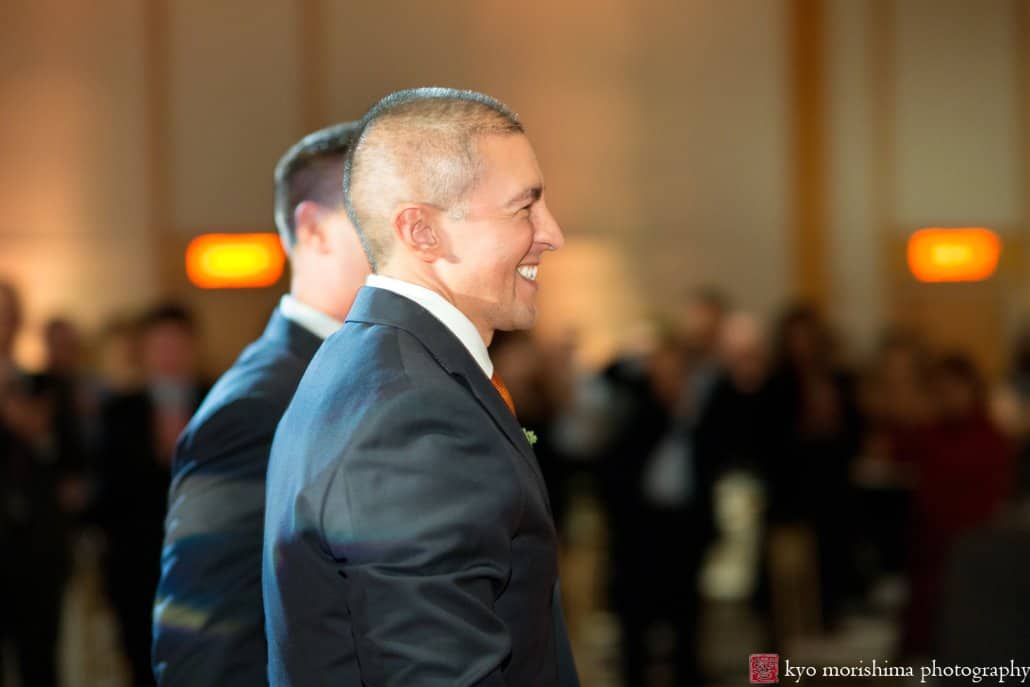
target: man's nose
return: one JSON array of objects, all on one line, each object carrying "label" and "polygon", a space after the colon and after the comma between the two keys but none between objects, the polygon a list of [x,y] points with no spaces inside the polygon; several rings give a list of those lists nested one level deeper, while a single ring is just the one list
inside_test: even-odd
[{"label": "man's nose", "polygon": [[542,212],[537,224],[537,232],[536,241],[548,245],[550,250],[557,250],[563,246],[565,241],[562,229],[546,205],[541,208]]}]

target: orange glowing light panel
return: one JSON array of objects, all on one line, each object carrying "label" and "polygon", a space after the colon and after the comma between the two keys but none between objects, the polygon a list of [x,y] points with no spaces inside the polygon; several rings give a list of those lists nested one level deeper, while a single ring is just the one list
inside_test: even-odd
[{"label": "orange glowing light panel", "polygon": [[909,238],[907,253],[909,268],[917,280],[924,282],[972,282],[985,280],[993,274],[999,261],[1001,246],[1000,238],[993,232],[984,228],[930,228],[917,231]]},{"label": "orange glowing light panel", "polygon": [[235,288],[258,288],[273,285],[282,275],[285,259],[278,235],[274,233],[254,233],[250,234],[204,234],[192,240],[186,249],[186,271],[191,282],[198,287],[210,289]]}]

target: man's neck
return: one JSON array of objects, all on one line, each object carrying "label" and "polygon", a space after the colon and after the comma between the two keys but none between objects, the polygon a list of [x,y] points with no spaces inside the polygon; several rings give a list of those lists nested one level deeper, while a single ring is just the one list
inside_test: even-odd
[{"label": "man's neck", "polygon": [[453,294],[442,281],[432,274],[396,267],[390,264],[375,272],[380,276],[399,280],[425,288],[436,293],[453,305],[457,307]]},{"label": "man's neck", "polygon": [[461,307],[453,291],[434,275],[424,274],[411,270],[400,269],[390,266],[385,266],[376,273],[380,276],[395,279],[419,286],[435,293],[445,300],[465,315],[474,326],[485,344],[489,346],[492,341],[494,330],[479,323]]},{"label": "man's neck", "polygon": [[325,288],[318,289],[315,284],[310,284],[295,278],[291,280],[290,295],[297,301],[339,321],[345,320],[349,310],[350,304],[348,303],[345,310],[338,301],[337,303]]}]

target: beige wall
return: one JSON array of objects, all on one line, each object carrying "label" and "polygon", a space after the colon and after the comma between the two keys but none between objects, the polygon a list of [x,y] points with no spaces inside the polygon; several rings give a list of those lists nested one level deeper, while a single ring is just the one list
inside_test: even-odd
[{"label": "beige wall", "polygon": [[166,3],[167,61],[167,159],[169,178],[169,222],[175,231],[190,236],[213,230],[275,231],[270,210],[273,197],[272,169],[280,156],[305,130],[302,119],[301,64],[298,3],[293,0],[263,0],[259,2],[212,2],[208,0],[171,0]]},{"label": "beige wall", "polygon": [[895,133],[894,171],[896,183],[893,217],[901,226],[924,226],[942,222],[1007,229],[1022,224],[1021,173],[1021,113],[1017,109],[1022,91],[1019,87],[1018,0],[987,0],[971,3],[964,0],[898,0],[893,3],[893,50],[896,73],[892,86],[892,122]]},{"label": "beige wall", "polygon": [[[798,108],[791,55],[793,0],[611,0],[507,3],[493,0],[347,2],[342,0],[274,0],[259,3],[189,0],[62,2],[54,0],[11,0],[0,33],[0,103],[4,108],[0,194],[7,220],[0,228],[0,273],[13,276],[23,287],[34,323],[61,310],[93,328],[109,313],[167,294],[184,298],[200,311],[214,367],[224,366],[258,329],[286,282],[264,291],[201,293],[184,282],[181,251],[191,236],[212,230],[271,230],[271,169],[279,154],[305,130],[355,116],[390,89],[429,84],[471,87],[496,95],[518,109],[536,145],[548,182],[552,205],[570,240],[564,253],[544,262],[541,332],[553,336],[571,327],[585,334],[592,361],[613,350],[629,322],[671,308],[684,288],[697,283],[721,283],[742,306],[768,314],[790,297],[797,250],[793,228],[800,190],[791,172],[799,145],[791,125]],[[826,135],[823,146],[826,286],[838,322],[861,342],[871,341],[907,286],[888,258],[905,232],[928,223],[987,224],[1020,238],[1027,214],[1026,31],[1017,0],[824,0],[822,82]],[[1012,273],[1017,287],[995,295],[999,327],[1007,326],[1021,306],[1022,273]],[[21,349],[32,363],[31,337]]]},{"label": "beige wall", "polygon": [[[3,112],[0,134],[0,205],[3,209],[0,237],[0,274],[21,286],[29,317],[28,326],[35,330],[43,317],[58,313],[69,315],[88,326],[95,326],[112,311],[141,305],[157,292],[154,241],[147,225],[142,46],[142,16],[139,4],[130,0],[98,0],[87,4],[44,0],[5,3],[0,34],[0,108]],[[21,356],[31,363],[39,359],[34,335],[19,341]]]},{"label": "beige wall", "polygon": [[[50,40],[46,19],[60,8],[21,0],[15,11],[38,23],[20,52],[51,61],[69,86],[49,95],[38,70],[13,68],[4,83],[4,100],[35,102],[62,122],[84,150],[32,162],[32,172],[61,188],[62,218],[55,220],[25,193],[35,182],[1,190],[5,205],[33,230],[4,230],[9,245],[28,234],[22,269],[12,269],[24,286],[36,317],[88,296],[94,307],[88,325],[117,304],[142,302],[160,292],[185,298],[198,308],[212,338],[212,360],[223,366],[259,326],[278,291],[208,294],[190,289],[181,275],[181,250],[191,236],[208,230],[270,230],[270,171],[279,153],[309,127],[355,116],[390,89],[426,84],[480,88],[509,102],[519,111],[531,132],[547,176],[552,204],[570,239],[566,257],[545,262],[542,331],[556,333],[573,326],[587,335],[593,359],[615,347],[625,323],[662,309],[686,286],[704,281],[723,282],[742,303],[763,309],[777,304],[785,283],[786,166],[783,2],[588,2],[514,4],[490,1],[364,3],[290,0],[256,3],[166,0],[148,5],[106,2],[67,22],[61,40]],[[69,226],[93,244],[115,233],[124,239],[99,268],[70,247]],[[37,277],[48,263],[81,275],[70,290],[68,280],[43,286]],[[54,256],[38,233],[58,220],[63,230]],[[52,142],[33,113],[26,113],[18,123],[33,136]],[[118,52],[101,71],[89,65],[99,47]],[[119,126],[96,110],[114,108],[128,121]],[[116,138],[117,158],[101,141]],[[89,146],[103,150],[99,170]],[[106,280],[93,282],[89,270],[102,271]],[[97,199],[113,199],[93,211]],[[147,193],[146,178],[158,182]]]},{"label": "beige wall", "polygon": [[872,3],[849,0],[833,0],[826,5],[827,63],[825,90],[828,129],[827,160],[827,225],[830,302],[837,304],[837,325],[852,339],[859,339],[859,348],[868,347],[884,317],[885,286],[882,281],[879,203],[877,195],[881,187],[877,179],[877,109],[873,55],[877,47]]},{"label": "beige wall", "polygon": [[[994,371],[1003,365],[1008,337],[1027,308],[1024,246],[1028,207],[1027,31],[1025,8],[1020,0],[989,0],[973,3],[956,0],[871,0],[867,2],[828,1],[828,72],[825,86],[830,130],[828,151],[832,288],[842,326],[870,344],[885,321],[924,326],[940,346],[971,350]],[[927,226],[986,226],[1000,233],[1005,243],[1002,263],[996,276],[982,285],[919,285],[908,275],[904,260],[905,239],[911,232]]]}]

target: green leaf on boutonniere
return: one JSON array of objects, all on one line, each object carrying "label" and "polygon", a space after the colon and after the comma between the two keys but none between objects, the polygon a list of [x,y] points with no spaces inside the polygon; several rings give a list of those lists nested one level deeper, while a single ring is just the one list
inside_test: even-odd
[{"label": "green leaf on boutonniere", "polygon": [[535,445],[538,440],[537,436],[534,431],[524,428],[523,429],[524,434],[527,441],[531,447]]}]

